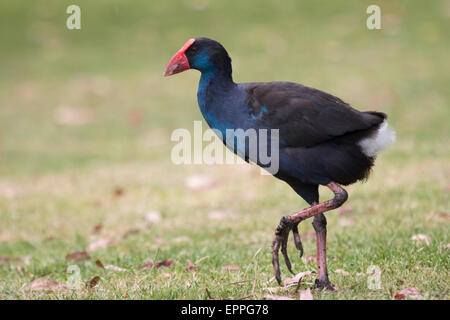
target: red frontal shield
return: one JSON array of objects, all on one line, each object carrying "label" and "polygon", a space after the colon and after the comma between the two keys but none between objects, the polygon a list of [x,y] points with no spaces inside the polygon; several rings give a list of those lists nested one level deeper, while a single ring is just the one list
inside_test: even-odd
[{"label": "red frontal shield", "polygon": [[185,51],[195,42],[195,39],[191,38],[186,42],[183,46],[170,60],[166,67],[164,72],[164,76],[168,76],[179,73],[186,70],[190,69],[189,63],[185,55]]}]

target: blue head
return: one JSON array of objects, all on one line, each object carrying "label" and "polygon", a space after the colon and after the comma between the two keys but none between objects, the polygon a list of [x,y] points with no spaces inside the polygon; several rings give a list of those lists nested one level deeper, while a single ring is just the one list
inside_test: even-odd
[{"label": "blue head", "polygon": [[190,69],[196,69],[203,73],[220,73],[228,76],[231,78],[232,69],[231,64],[231,60],[226,50],[219,42],[206,38],[195,38],[188,41],[172,58],[166,68],[164,75],[168,76],[174,74]]}]

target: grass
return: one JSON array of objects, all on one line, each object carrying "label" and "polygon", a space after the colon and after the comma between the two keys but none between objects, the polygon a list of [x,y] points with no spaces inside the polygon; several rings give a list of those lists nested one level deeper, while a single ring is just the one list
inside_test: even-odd
[{"label": "grass", "polygon": [[[182,127],[192,130],[194,120],[202,119],[195,102],[198,73],[190,72],[164,80],[160,74],[171,55],[191,36],[208,36],[221,41],[232,55],[236,82],[276,80],[296,81],[331,92],[362,110],[385,111],[398,135],[398,143],[380,156],[368,183],[350,186],[346,213],[328,212],[329,270],[331,281],[340,289],[335,292],[313,291],[314,299],[390,299],[404,288],[417,288],[424,299],[448,299],[449,277],[448,262],[450,148],[449,107],[450,42],[445,41],[450,25],[450,9],[444,0],[430,3],[378,1],[382,11],[382,30],[368,31],[365,26],[367,1],[318,1],[307,3],[284,1],[282,6],[264,0],[256,7],[251,2],[233,1],[129,2],[117,1],[77,1],[82,9],[82,30],[69,32],[65,27],[67,1],[49,1],[45,6],[23,1],[0,4],[1,69],[0,78],[0,258],[0,299],[207,299],[205,285],[213,298],[263,298],[273,286],[270,248],[275,226],[281,217],[306,205],[288,186],[268,176],[260,176],[258,168],[249,165],[225,166],[175,166],[170,160],[172,130]],[[69,266],[78,265],[82,283],[98,275],[101,281],[92,289],[47,292],[26,290],[32,280],[43,277],[62,283],[70,282]],[[306,256],[300,259],[291,241],[289,251],[295,272],[316,271],[313,230],[308,220],[301,225]],[[98,239],[109,239],[109,246],[89,252],[91,259],[77,262],[65,260],[70,252],[83,251]],[[367,285],[368,267],[377,266],[381,271],[381,290],[370,290]],[[140,270],[144,262],[173,260],[172,266]],[[144,217],[153,210],[161,213],[161,221],[151,224]],[[127,269],[123,272],[99,268],[94,261]],[[194,177],[205,185],[195,190],[185,183]],[[311,287],[315,273],[304,278],[300,289]],[[294,287],[278,290],[275,294],[293,296]],[[411,239],[420,234],[427,235],[428,243]],[[187,272],[188,259],[198,267]],[[332,195],[322,190],[322,200]],[[290,276],[283,267],[283,278]]]}]

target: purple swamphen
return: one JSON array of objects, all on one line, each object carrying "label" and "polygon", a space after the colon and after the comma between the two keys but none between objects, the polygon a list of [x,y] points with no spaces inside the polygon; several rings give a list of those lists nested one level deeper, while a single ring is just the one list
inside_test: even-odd
[{"label": "purple swamphen", "polygon": [[[289,184],[297,194],[309,203],[310,207],[283,217],[276,229],[273,243],[272,260],[276,279],[280,285],[281,280],[278,255],[280,248],[287,267],[292,272],[291,264],[287,252],[287,243],[290,231],[292,231],[296,248],[303,254],[303,249],[297,225],[304,220],[314,216],[312,224],[316,232],[317,248],[318,277],[314,283],[317,288],[334,289],[328,278],[326,260],[326,219],[323,213],[341,206],[348,198],[347,192],[341,187],[367,178],[376,156],[382,150],[395,141],[395,133],[387,124],[385,114],[378,112],[361,112],[334,96],[313,88],[290,82],[269,82],[237,83],[233,82],[231,60],[227,52],[221,44],[208,38],[195,38],[188,41],[170,60],[163,75],[168,76],[190,69],[198,69],[201,73],[197,97],[201,112],[210,127],[224,133],[229,129],[262,129],[271,130],[278,129],[279,168],[273,175]],[[335,195],[333,199],[319,203],[318,185],[327,186]],[[248,161],[249,147],[242,150],[231,149]],[[261,161],[257,158],[253,159],[256,164],[263,166]],[[224,143],[228,146],[227,140],[223,138]]]}]

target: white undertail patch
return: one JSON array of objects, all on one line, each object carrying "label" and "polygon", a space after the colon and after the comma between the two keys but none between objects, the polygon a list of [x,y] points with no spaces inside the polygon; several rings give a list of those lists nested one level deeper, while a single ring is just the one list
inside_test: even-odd
[{"label": "white undertail patch", "polygon": [[370,157],[376,156],[377,154],[391,145],[396,141],[396,135],[395,131],[391,128],[385,120],[381,123],[379,128],[376,133],[369,137],[358,142],[364,154]]}]

